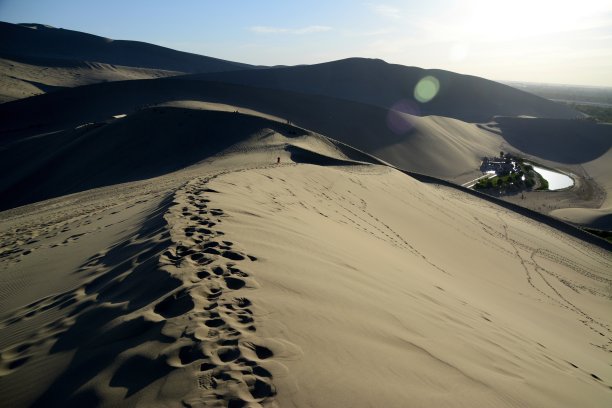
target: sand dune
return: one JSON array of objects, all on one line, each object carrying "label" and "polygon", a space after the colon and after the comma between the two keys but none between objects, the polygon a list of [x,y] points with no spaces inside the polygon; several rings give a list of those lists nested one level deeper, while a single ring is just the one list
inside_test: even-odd
[{"label": "sand dune", "polygon": [[565,208],[552,211],[551,215],[567,221],[597,229],[612,231],[612,149],[608,149],[606,153],[595,160],[582,164],[581,167],[585,169],[591,177],[601,184],[606,193],[606,197],[599,208]]},{"label": "sand dune", "polygon": [[111,81],[157,78],[196,72],[209,72],[238,69],[244,70],[254,68],[249,65],[178,51],[141,42],[114,40],[84,33],[56,28],[39,24],[13,24],[0,22],[0,37],[4,38],[0,46],[0,103],[32,96],[64,88]]},{"label": "sand dune", "polygon": [[158,107],[144,110],[125,118],[44,135],[15,142],[2,152],[2,164],[0,169],[5,175],[0,186],[0,200],[4,209],[97,187],[162,175],[186,167],[213,155],[234,144],[238,141],[265,128],[271,128],[288,135],[305,134],[305,130],[255,116],[216,111]]},{"label": "sand dune", "polygon": [[[254,133],[245,132],[232,146],[194,166],[162,177],[93,190],[0,213],[1,223],[0,291],[2,295],[0,395],[13,406],[322,406],[521,406],[600,407],[610,400],[612,371],[606,361],[612,342],[610,314],[611,253],[454,189],[421,183],[393,169],[362,160],[368,156],[314,134],[285,134],[270,128],[270,119],[251,118]],[[220,122],[229,125],[224,112],[213,112]]]},{"label": "sand dune", "polygon": [[[319,64],[290,67],[275,67],[261,70],[253,66],[174,50],[142,42],[109,39],[85,33],[56,28],[40,24],[13,24],[0,22],[0,33],[5,40],[0,45],[0,56],[9,59],[37,59],[97,62],[116,65],[196,74],[185,76],[187,80],[202,79],[328,96],[375,105],[385,108],[403,109],[412,115],[433,115],[450,117],[470,122],[487,122],[495,115],[512,116],[524,115],[540,117],[571,118],[584,116],[570,108],[502,84],[480,78],[442,70],[430,70],[387,63],[381,60],[353,58]],[[424,76],[434,76],[439,82],[439,91],[436,97],[426,103],[415,100],[414,87]]]},{"label": "sand dune", "polygon": [[[261,329],[267,339],[290,341],[296,351],[280,360],[290,374],[275,382],[280,406],[348,405],[353,406],[537,406],[597,406],[609,399],[610,391],[583,371],[587,360],[609,373],[603,350],[593,345],[559,341],[571,330],[563,326],[572,319],[576,329],[601,345],[602,336],[579,322],[580,311],[600,303],[599,320],[606,316],[605,283],[589,301],[561,282],[567,278],[580,280],[578,270],[609,274],[609,255],[589,255],[582,266],[568,264],[568,252],[577,255],[582,251],[562,237],[505,212],[442,189],[428,189],[393,173],[378,174],[370,169],[296,169],[264,171],[215,179],[209,186],[220,193],[211,200],[228,214],[225,231],[228,236],[241,236],[241,243],[263,259],[251,268],[262,288],[250,298],[265,311]],[[603,360],[590,356],[579,362],[572,360],[591,347]],[[549,321],[542,316],[558,316],[575,307],[572,318]],[[584,389],[575,382],[579,376],[593,382]],[[253,205],[243,204],[247,193]]]},{"label": "sand dune", "polygon": [[75,31],[52,27],[40,24],[13,24],[0,22],[0,36],[4,39],[0,44],[0,56],[6,57],[27,57],[61,59],[65,60],[98,62],[125,66],[183,72],[209,72],[240,69],[250,69],[250,65],[213,58],[175,50],[147,43],[135,41],[115,40]]},{"label": "sand dune", "polygon": [[18,58],[12,57],[12,59],[0,58],[0,103],[54,91],[66,87],[73,87],[95,83],[122,80],[157,78],[181,74],[179,72],[120,66],[108,64],[91,62],[76,62],[65,60],[56,60],[40,58]]},{"label": "sand dune", "polygon": [[[470,179],[463,174],[476,172],[482,155],[497,154],[503,140],[493,133],[480,129],[475,125],[448,118],[434,117],[421,118],[370,105],[333,98],[210,82],[197,81],[144,80],[99,84],[67,90],[11,103],[0,106],[0,131],[4,131],[4,141],[44,132],[75,127],[83,123],[102,121],[119,112],[129,113],[139,110],[143,105],[164,103],[184,99],[221,103],[265,113],[288,120],[293,123],[356,147],[400,167],[449,179],[461,178]],[[33,127],[30,112],[37,112],[37,121]],[[389,121],[399,123],[399,129],[393,128]]]},{"label": "sand dune", "polygon": [[606,205],[595,209],[589,208],[574,208],[574,207],[558,209],[553,210],[550,214],[555,217],[568,222],[599,230],[608,231],[612,230],[612,208],[610,205]]},{"label": "sand dune", "polygon": [[[558,118],[576,118],[584,115],[564,105],[556,103],[496,82],[473,76],[463,75],[448,71],[389,64],[381,60],[358,58],[351,58],[342,60],[303,66],[272,68],[264,70],[237,71],[233,72],[189,75],[183,78],[194,79],[212,80],[261,87],[269,89],[279,89],[304,93],[322,95],[370,104],[385,108],[393,108],[415,115],[434,115],[454,118],[469,122],[487,122],[497,115],[510,116],[529,115],[527,116]],[[439,82],[439,91],[433,99],[427,102],[420,102],[415,96],[415,88],[418,81],[427,76],[434,76]]]},{"label": "sand dune", "polygon": [[612,125],[594,123],[589,121],[527,118],[514,118],[500,117],[495,120],[494,126],[488,128],[501,133],[508,145],[533,156],[553,162],[565,164],[580,164],[589,162],[599,158],[608,152],[612,146]]},{"label": "sand dune", "polygon": [[[212,82],[162,79],[98,84],[66,90],[0,106],[0,128],[4,144],[43,133],[77,127],[85,123],[103,122],[116,113],[127,113],[131,115],[146,106],[188,100],[229,105],[238,110],[264,112],[272,117],[283,119],[353,146],[401,168],[438,177],[461,184],[478,177],[478,168],[482,156],[497,155],[500,150],[513,152],[546,161],[549,165],[574,173],[588,182],[597,184],[596,188],[603,194],[610,191],[609,174],[585,163],[603,159],[609,144],[609,126],[579,121],[498,118],[499,122],[477,125],[445,117],[419,117],[374,106],[335,98]],[[607,207],[598,194],[589,196],[571,195],[559,203],[566,207]],[[581,224],[586,218],[575,217],[566,219]],[[539,205],[538,211],[548,212],[552,210]],[[587,225],[601,224],[598,217]],[[14,154],[10,148],[3,152],[10,156]],[[32,111],[36,116],[36,121],[32,123]],[[572,153],[579,150],[580,156]]]}]

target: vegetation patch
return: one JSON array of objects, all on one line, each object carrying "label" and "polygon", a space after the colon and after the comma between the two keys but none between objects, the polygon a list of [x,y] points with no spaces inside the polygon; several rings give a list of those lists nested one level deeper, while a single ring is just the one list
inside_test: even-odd
[{"label": "vegetation patch", "polygon": [[510,193],[530,190],[537,186],[537,190],[548,190],[548,183],[541,175],[534,171],[531,165],[524,163],[523,158],[518,157],[500,152],[500,158],[485,158],[481,167],[482,171],[496,170],[496,175],[492,177],[480,180],[473,187],[478,190],[487,190],[491,192],[502,193]]},{"label": "vegetation patch", "polygon": [[543,178],[540,174],[534,171],[535,175],[537,178],[540,186],[536,189],[541,191],[544,190],[548,190],[549,188],[549,184],[547,180]]}]

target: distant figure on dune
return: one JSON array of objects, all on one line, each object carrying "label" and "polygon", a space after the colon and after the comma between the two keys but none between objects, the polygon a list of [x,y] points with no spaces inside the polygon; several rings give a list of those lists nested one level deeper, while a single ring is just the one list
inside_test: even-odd
[{"label": "distant figure on dune", "polygon": [[277,157],[277,164],[280,164],[280,157]]}]

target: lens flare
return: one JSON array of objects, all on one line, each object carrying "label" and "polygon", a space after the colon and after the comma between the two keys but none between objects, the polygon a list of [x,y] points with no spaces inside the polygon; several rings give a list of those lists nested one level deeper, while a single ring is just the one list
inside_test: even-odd
[{"label": "lens flare", "polygon": [[437,94],[439,90],[439,82],[436,77],[430,76],[426,76],[420,80],[416,85],[414,91],[414,95],[416,100],[422,103],[430,102]]},{"label": "lens flare", "polygon": [[411,116],[420,116],[420,112],[418,106],[414,102],[406,100],[399,100],[387,111],[387,127],[394,133],[399,136],[407,134],[413,129],[413,125],[411,122]]}]

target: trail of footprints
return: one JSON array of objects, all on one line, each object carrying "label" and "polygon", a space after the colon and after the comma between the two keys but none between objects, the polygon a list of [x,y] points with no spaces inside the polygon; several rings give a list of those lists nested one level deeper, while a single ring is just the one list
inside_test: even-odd
[{"label": "trail of footprints", "polygon": [[[100,203],[84,203],[79,206],[71,206],[69,211],[62,208],[40,215],[32,220],[6,230],[0,234],[0,257],[1,267],[8,268],[13,264],[21,262],[24,257],[43,247],[51,248],[68,245],[77,241],[82,237],[96,231],[92,229],[85,232],[72,234],[60,241],[58,237],[85,226],[92,224],[94,218],[101,220],[104,212],[115,207],[119,208],[109,214],[115,214],[133,207],[138,204],[146,203],[148,199],[135,200],[121,196],[122,201]],[[113,224],[109,224],[102,227],[97,227],[97,229],[107,228]],[[125,205],[127,200],[129,204]]]},{"label": "trail of footprints", "polygon": [[[518,258],[525,272],[527,281],[530,286],[543,296],[559,306],[575,313],[579,316],[578,320],[590,330],[601,336],[605,339],[603,344],[598,344],[590,343],[594,346],[608,352],[612,343],[612,330],[608,325],[597,320],[590,316],[570,301],[551,284],[544,274],[547,274],[551,278],[555,279],[576,292],[576,285],[557,274],[541,266],[536,260],[536,255],[548,254],[544,251],[539,249],[534,249],[509,237],[508,232],[508,224],[504,222],[501,216],[497,214],[504,230],[502,237],[506,241],[511,245],[514,251],[514,255]],[[596,275],[583,270],[571,261],[561,262],[556,257],[546,256],[541,256],[559,264],[564,264],[572,269],[576,272],[592,278],[596,277]],[[520,253],[520,249],[530,253],[530,259],[523,258]],[[540,281],[545,284],[541,288],[535,281]],[[534,273],[530,272],[531,269]]]},{"label": "trail of footprints", "polygon": [[273,401],[276,392],[272,382],[272,374],[264,366],[266,360],[273,356],[273,352],[265,346],[258,344],[252,303],[244,294],[245,290],[258,286],[252,276],[243,270],[243,264],[256,261],[256,257],[235,249],[235,244],[223,238],[224,233],[218,229],[225,215],[223,210],[209,207],[210,200],[206,197],[217,192],[206,187],[211,177],[187,186],[185,192],[177,194],[177,200],[181,202],[178,217],[189,222],[181,231],[174,231],[173,235],[182,235],[182,239],[162,255],[162,262],[173,266],[182,271],[190,271],[184,276],[195,284],[184,287],[155,305],[154,311],[168,320],[188,318],[181,340],[182,347],[178,351],[178,359],[182,366],[195,366],[197,385],[200,391],[198,397],[185,400],[185,404],[191,406],[221,406],[236,407],[270,405]]},{"label": "trail of footprints", "polygon": [[[345,212],[349,214],[348,216],[335,209],[335,211],[339,216],[351,223],[357,228],[391,244],[396,247],[409,250],[413,254],[444,274],[450,274],[446,270],[436,264],[411,244],[402,236],[368,210],[366,201],[361,198],[359,204],[355,203],[341,194],[333,192],[329,193],[337,197],[334,199],[324,192],[318,194],[327,200],[333,202]],[[356,211],[350,210],[350,206],[354,207]],[[346,201],[347,205],[341,203]],[[375,230],[378,234],[375,233],[371,230]],[[353,194],[350,190],[349,193]]]}]

